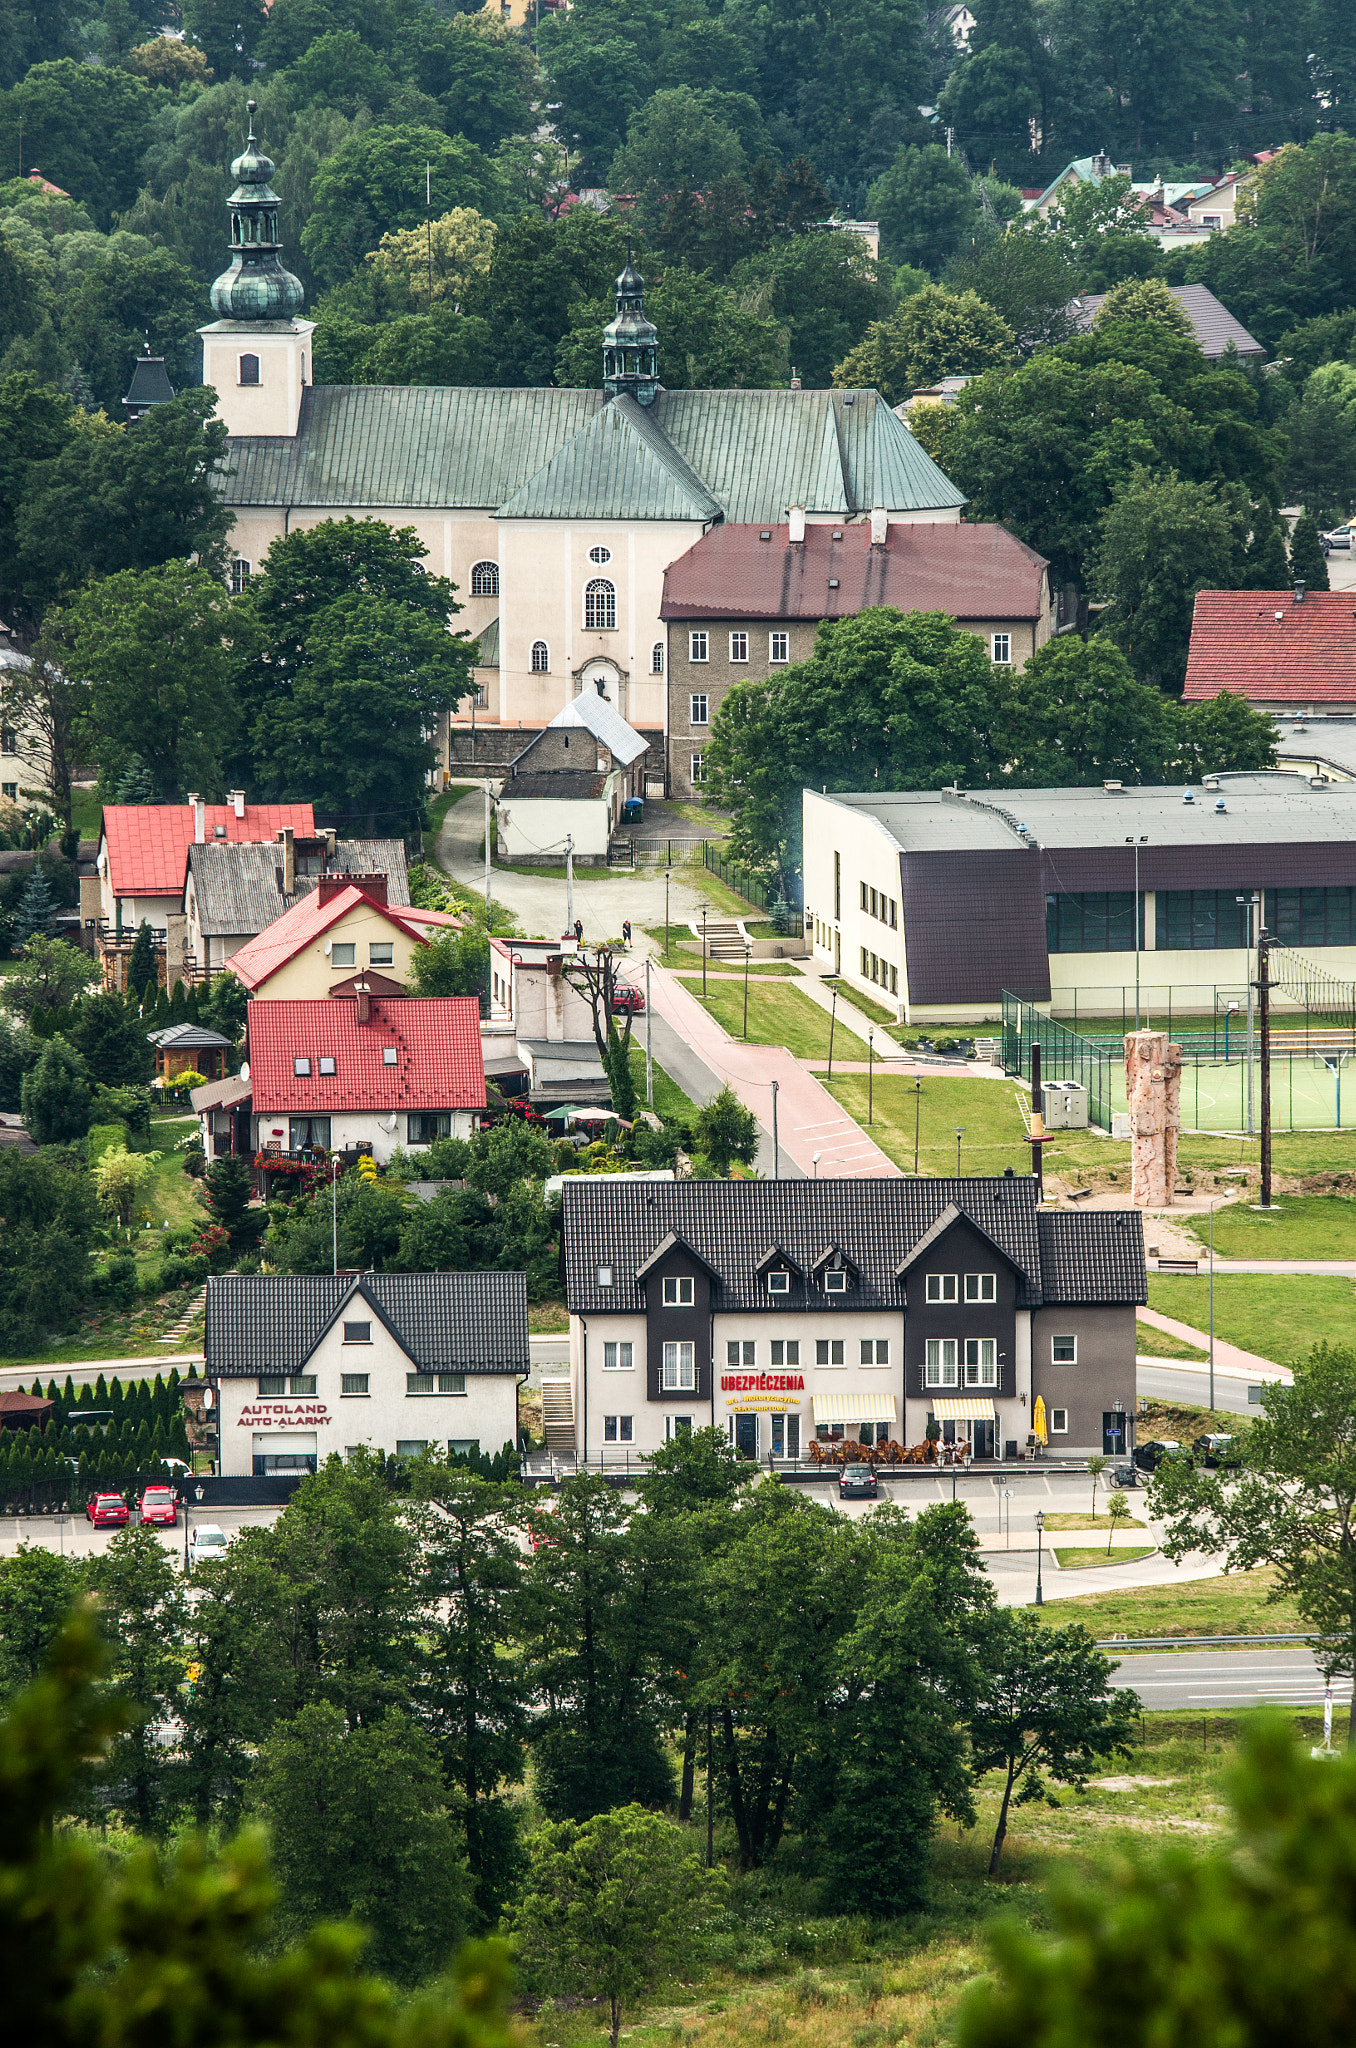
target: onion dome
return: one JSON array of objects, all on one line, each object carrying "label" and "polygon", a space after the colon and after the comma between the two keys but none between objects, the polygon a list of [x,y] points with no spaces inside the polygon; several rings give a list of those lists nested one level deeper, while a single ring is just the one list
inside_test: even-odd
[{"label": "onion dome", "polygon": [[609,399],[627,393],[643,406],[650,406],[658,394],[657,330],[644,314],[644,279],[634,266],[629,249],[627,263],[615,281],[616,315],[603,333],[604,389]]},{"label": "onion dome", "polygon": [[225,319],[249,322],[291,320],[303,305],[304,293],[299,279],[283,267],[278,230],[279,197],[270,186],[275,164],[259,149],[252,126],[256,102],[248,101],[250,124],[244,152],[231,164],[236,186],[229,200],[231,260],[227,268],[214,282],[210,291],[212,308]]}]

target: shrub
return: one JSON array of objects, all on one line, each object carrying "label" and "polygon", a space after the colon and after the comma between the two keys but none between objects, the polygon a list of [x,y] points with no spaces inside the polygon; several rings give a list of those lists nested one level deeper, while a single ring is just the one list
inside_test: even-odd
[{"label": "shrub", "polygon": [[130,1252],[122,1251],[110,1254],[100,1274],[96,1274],[96,1283],[107,1300],[120,1309],[130,1309],[134,1304],[138,1294],[136,1260]]},{"label": "shrub", "polygon": [[124,1122],[105,1122],[92,1125],[87,1137],[87,1157],[91,1166],[107,1151],[119,1149],[127,1150],[128,1144],[128,1128]]}]

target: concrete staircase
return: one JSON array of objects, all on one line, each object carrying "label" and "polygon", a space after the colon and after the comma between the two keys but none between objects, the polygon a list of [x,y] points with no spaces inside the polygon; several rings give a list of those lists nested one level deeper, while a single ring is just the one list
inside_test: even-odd
[{"label": "concrete staircase", "polygon": [[552,1457],[571,1458],[575,1455],[575,1434],[571,1382],[566,1378],[544,1378],[542,1382],[542,1416],[547,1449]]},{"label": "concrete staircase", "polygon": [[[747,935],[742,922],[732,919],[715,919],[707,917],[705,932],[708,952],[713,959],[730,960],[743,963]],[[702,925],[695,921],[691,927],[695,936],[700,940],[702,936]]]}]

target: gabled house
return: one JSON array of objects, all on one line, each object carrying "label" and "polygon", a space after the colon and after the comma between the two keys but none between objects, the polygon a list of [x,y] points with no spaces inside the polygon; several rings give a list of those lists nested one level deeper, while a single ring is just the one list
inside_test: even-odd
[{"label": "gabled house", "polygon": [[206,1378],[217,1393],[222,1475],[280,1477],[313,1472],[328,1455],[348,1456],[360,1444],[390,1456],[417,1457],[427,1446],[446,1452],[494,1451],[517,1441],[517,1389],[530,1367],[525,1277],[517,1272],[392,1273],[335,1276],[227,1275],[208,1279],[205,1333]]},{"label": "gabled house", "polygon": [[288,827],[271,843],[244,844],[221,841],[189,847],[183,902],[189,954],[209,973],[219,972],[247,941],[275,922],[301,897],[315,890],[321,876],[348,878],[377,874],[385,876],[388,903],[407,906],[410,888],[402,840],[336,840],[334,833],[300,842]]},{"label": "gabled house", "polygon": [[649,741],[630,726],[608,698],[602,677],[576,694],[512,762],[497,801],[498,855],[503,860],[562,862],[568,849],[576,863],[605,864],[611,838],[621,825],[628,800],[644,796]]},{"label": "gabled house", "polygon": [[299,838],[314,840],[316,833],[311,804],[251,804],[240,789],[224,805],[208,804],[194,792],[183,805],[106,806],[103,811],[95,876],[81,882],[81,923],[93,924],[108,985],[125,989],[127,964],[140,922],[147,921],[167,955],[167,981],[200,979],[200,964],[189,957],[183,903],[188,856],[193,845],[272,842],[287,827]]},{"label": "gabled house", "polygon": [[326,874],[286,911],[231,955],[231,970],[253,996],[269,1000],[317,998],[341,993],[352,994],[356,975],[365,982],[369,995],[390,997],[404,994],[414,955],[436,931],[461,928],[461,920],[451,914],[390,903],[386,874],[353,875]]},{"label": "gabled house", "polygon": [[381,1164],[399,1147],[418,1148],[446,1136],[469,1137],[487,1101],[476,998],[374,997],[360,979],[351,997],[250,1002],[247,1029],[255,1156],[266,1172],[270,1155],[293,1158],[320,1153],[368,1151]]},{"label": "gabled house", "polygon": [[625,1465],[686,1430],[719,1425],[747,1458],[789,1463],[806,1459],[812,1445],[843,1440],[919,1444],[934,1421],[944,1442],[967,1441],[978,1461],[1011,1460],[1027,1453],[1037,1396],[1045,1401],[1051,1455],[1125,1452],[1136,1406],[1135,1307],[1147,1298],[1142,1223],[1138,1211],[1044,1213],[1030,1178],[629,1183],[566,1179],[563,1191],[566,1289],[571,1322],[571,1399],[576,1456],[593,1464]]},{"label": "gabled house", "polygon": [[1356,708],[1356,616],[1351,590],[1308,591],[1298,582],[1288,592],[1201,590],[1196,596],[1183,697],[1186,702],[1202,702],[1228,691],[1246,697],[1254,707],[1280,713],[1351,718]]},{"label": "gabled house", "polygon": [[531,1106],[544,1110],[568,1105],[589,1106],[610,1104],[611,1090],[594,1041],[591,999],[566,976],[565,968],[576,956],[578,945],[572,933],[556,941],[490,938],[490,1011],[482,1033],[488,1076],[522,1076],[516,1088],[525,1086]]},{"label": "gabled house", "polygon": [[[1168,286],[1171,295],[1188,315],[1196,339],[1208,362],[1217,363],[1232,349],[1243,359],[1262,360],[1266,354],[1264,348],[1203,284]],[[1092,325],[1107,294],[1089,294],[1073,301],[1070,310],[1079,331],[1087,331]]]},{"label": "gabled house", "polygon": [[157,1077],[172,1081],[183,1073],[196,1071],[210,1081],[224,1079],[233,1043],[222,1034],[200,1024],[184,1022],[147,1033],[155,1049]]}]

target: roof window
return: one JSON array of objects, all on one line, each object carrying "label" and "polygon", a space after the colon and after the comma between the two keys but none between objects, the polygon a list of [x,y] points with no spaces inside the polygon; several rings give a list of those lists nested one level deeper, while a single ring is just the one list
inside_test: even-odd
[{"label": "roof window", "polygon": [[613,1268],[609,1265],[599,1265],[596,1270],[596,1283],[599,1288],[610,1288],[613,1284]]},{"label": "roof window", "polygon": [[333,1076],[336,1072],[336,1062],[334,1056],[319,1056],[318,1071],[321,1076],[329,1075]]},{"label": "roof window", "polygon": [[831,533],[831,539],[836,542],[843,541],[843,530],[833,530]]},{"label": "roof window", "polygon": [[840,587],[840,579],[836,578],[831,578],[827,580],[829,589],[836,589]]},{"label": "roof window", "polygon": [[396,1066],[398,1062],[398,1049],[394,1046],[384,1046],[381,1051],[384,1066]]},{"label": "roof window", "polygon": [[295,1077],[309,1077],[311,1073],[311,1062],[309,1056],[298,1056],[294,1058],[293,1068]]},{"label": "roof window", "polygon": [[219,823],[214,826],[214,837],[220,839],[226,839],[227,829],[224,823]]},{"label": "roof window", "polygon": [[761,530],[759,536],[760,542],[770,542],[772,538],[771,530]]}]

